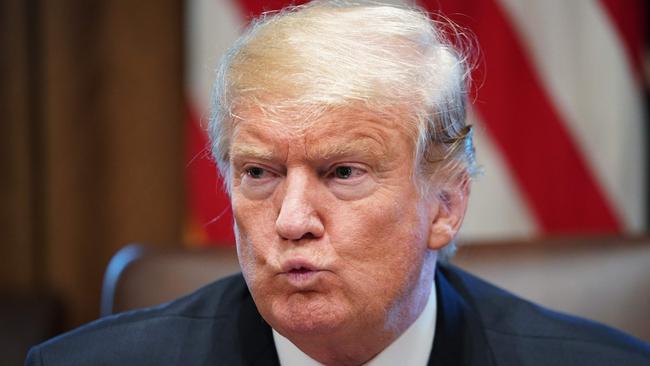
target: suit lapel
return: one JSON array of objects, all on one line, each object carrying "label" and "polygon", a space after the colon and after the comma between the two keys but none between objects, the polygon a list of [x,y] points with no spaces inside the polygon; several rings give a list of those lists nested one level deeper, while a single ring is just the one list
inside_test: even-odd
[{"label": "suit lapel", "polygon": [[447,269],[439,264],[435,278],[438,303],[435,338],[428,365],[433,366],[460,366],[478,365],[485,366],[494,365],[493,358],[479,319],[478,315],[463,298],[444,274]]},{"label": "suit lapel", "polygon": [[258,312],[250,294],[247,294],[242,303],[237,323],[239,338],[239,342],[242,352],[242,365],[279,365],[278,357],[273,338],[271,328],[264,320]]}]

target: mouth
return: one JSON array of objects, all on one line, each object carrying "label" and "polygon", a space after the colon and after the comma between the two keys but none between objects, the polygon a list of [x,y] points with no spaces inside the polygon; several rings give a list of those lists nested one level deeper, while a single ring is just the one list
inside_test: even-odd
[{"label": "mouth", "polygon": [[319,274],[325,270],[304,260],[288,260],[282,267],[282,273],[290,284],[297,287],[304,287],[312,284],[316,281]]},{"label": "mouth", "polygon": [[295,258],[297,259],[291,259],[284,262],[281,268],[282,272],[287,274],[292,273],[305,273],[318,271],[321,269],[307,260]]},{"label": "mouth", "polygon": [[298,267],[300,268],[294,268],[289,270],[287,273],[292,274],[303,274],[311,272],[314,272],[311,269],[303,267]]}]

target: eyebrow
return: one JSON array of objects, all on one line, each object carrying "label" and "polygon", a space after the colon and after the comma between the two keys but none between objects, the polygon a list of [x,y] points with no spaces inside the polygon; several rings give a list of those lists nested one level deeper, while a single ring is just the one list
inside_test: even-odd
[{"label": "eyebrow", "polygon": [[370,138],[361,138],[354,140],[350,140],[342,142],[325,142],[309,148],[308,155],[308,159],[319,160],[330,160],[335,158],[361,154],[370,158],[376,159],[380,159],[387,153],[383,147],[379,150],[373,147],[373,145],[382,146],[377,142]]},{"label": "eyebrow", "polygon": [[273,151],[259,145],[253,144],[242,143],[238,143],[231,146],[230,157],[233,160],[243,157],[255,158],[262,160],[272,160],[274,156]]},{"label": "eyebrow", "polygon": [[[329,141],[325,140],[320,143],[316,143],[308,147],[306,157],[309,161],[330,160],[334,160],[339,158],[360,156],[377,161],[381,161],[388,152],[387,148],[375,140],[369,137],[363,137],[354,140],[338,141]],[[259,160],[272,161],[277,158],[277,153],[273,149],[260,144],[250,143],[239,143],[231,145],[230,158],[233,162],[250,158]],[[380,149],[376,149],[377,145]]]}]

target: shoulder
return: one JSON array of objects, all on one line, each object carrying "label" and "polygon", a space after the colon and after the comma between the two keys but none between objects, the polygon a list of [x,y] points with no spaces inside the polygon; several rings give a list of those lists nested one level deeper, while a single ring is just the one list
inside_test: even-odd
[{"label": "shoulder", "polygon": [[612,328],[592,321],[556,312],[522,299],[451,265],[443,264],[440,269],[451,285],[477,314],[490,347],[498,364],[521,364],[523,360],[538,364],[631,365],[650,365],[650,346],[635,338]]},{"label": "shoulder", "polygon": [[96,364],[147,365],[175,364],[177,360],[190,354],[200,357],[211,348],[208,342],[219,342],[218,338],[235,331],[236,327],[234,322],[241,304],[250,296],[240,273],[208,285],[178,300],[156,307],[122,313],[102,318],[34,347],[30,351],[26,364],[30,365],[45,364]]}]

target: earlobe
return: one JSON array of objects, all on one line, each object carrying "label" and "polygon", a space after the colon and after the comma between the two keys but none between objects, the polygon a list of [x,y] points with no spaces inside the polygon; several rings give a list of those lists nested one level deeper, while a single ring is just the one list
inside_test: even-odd
[{"label": "earlobe", "polygon": [[438,202],[437,207],[437,211],[432,214],[431,228],[429,236],[428,245],[430,249],[437,250],[441,249],[450,243],[458,232],[462,224],[468,203],[469,189],[469,178],[465,177],[459,184],[452,187],[441,190],[436,198]]},{"label": "earlobe", "polygon": [[453,228],[453,227],[448,220],[440,220],[440,219],[433,222],[431,230],[429,237],[428,246],[430,249],[437,250],[441,249],[449,243],[450,243],[456,233]]}]

